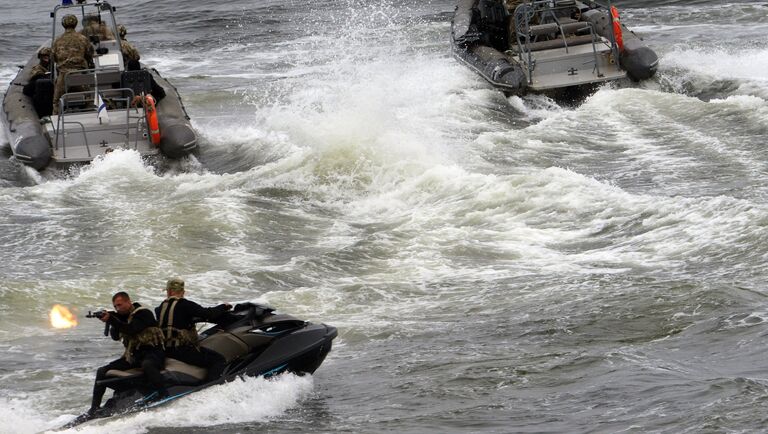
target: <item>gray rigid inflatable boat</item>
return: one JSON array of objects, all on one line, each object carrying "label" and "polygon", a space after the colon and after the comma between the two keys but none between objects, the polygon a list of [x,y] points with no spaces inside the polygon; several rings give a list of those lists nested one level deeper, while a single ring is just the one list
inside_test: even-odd
[{"label": "gray rigid inflatable boat", "polygon": [[550,93],[576,88],[589,89],[601,83],[629,78],[635,81],[651,78],[656,72],[658,65],[658,56],[619,21],[618,11],[610,6],[593,1],[584,2],[575,0],[459,0],[452,23],[452,46],[455,57],[484,78],[495,87],[509,94],[524,94],[529,92]]},{"label": "gray rigid inflatable boat", "polygon": [[[65,94],[60,98],[59,115],[51,114],[53,91],[57,72],[54,65],[50,75],[29,84],[31,69],[39,62],[35,53],[20,70],[5,93],[0,118],[12,151],[17,160],[38,170],[50,165],[61,167],[76,163],[86,163],[113,149],[134,149],[144,156],[153,156],[161,153],[170,158],[180,158],[197,150],[197,138],[177,90],[155,70],[142,65],[129,69],[122,56],[113,7],[108,2],[97,2],[56,7],[51,14],[53,21],[53,42],[63,30],[59,22],[65,14],[74,14],[79,18],[78,32],[87,16],[97,16],[115,38],[101,41],[98,37],[90,37],[95,47],[94,68],[71,72],[65,78]],[[135,97],[154,93],[157,100],[156,112],[160,133],[159,144],[153,144],[147,115],[143,104],[135,104]],[[99,97],[106,108],[106,115],[99,116]]]}]

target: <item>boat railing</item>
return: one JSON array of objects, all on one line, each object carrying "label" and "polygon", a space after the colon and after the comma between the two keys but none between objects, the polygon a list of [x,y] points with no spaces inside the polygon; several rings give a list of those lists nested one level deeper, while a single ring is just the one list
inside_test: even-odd
[{"label": "boat railing", "polygon": [[[566,19],[560,13],[574,8],[575,2],[571,0],[530,0],[518,5],[515,9],[513,15],[517,53],[521,62],[526,66],[526,73],[529,84],[533,84],[533,73],[536,67],[536,63],[533,53],[536,51],[555,48],[564,48],[566,53],[569,53],[569,48],[575,45],[590,43],[593,51],[595,72],[599,78],[604,74],[600,71],[597,48],[599,40],[595,27],[592,23],[585,21],[576,21],[570,18]],[[557,34],[558,38],[553,40],[539,41],[540,36]],[[589,33],[572,38],[570,44],[567,35],[587,32]],[[543,24],[532,24],[535,18]]]},{"label": "boat railing", "polygon": [[[66,158],[67,144],[66,135],[67,137],[66,125],[76,125],[83,138],[83,143],[89,158],[93,158],[87,132],[104,129],[99,118],[99,125],[89,126],[82,122],[82,117],[72,120],[67,118],[76,115],[89,114],[98,119],[98,107],[96,107],[96,91],[91,90],[79,92],[72,92],[63,94],[59,102],[59,113],[55,128],[54,149],[62,151],[62,158]],[[138,150],[139,127],[144,118],[143,116],[131,116],[131,109],[138,113],[138,109],[132,106],[135,94],[131,88],[118,88],[98,91],[104,101],[110,102],[109,117],[117,119],[123,117],[124,122],[116,123],[113,134],[124,135],[125,148],[129,147],[131,127],[135,125],[136,131],[133,148]],[[121,129],[124,124],[124,132],[116,131]]]}]

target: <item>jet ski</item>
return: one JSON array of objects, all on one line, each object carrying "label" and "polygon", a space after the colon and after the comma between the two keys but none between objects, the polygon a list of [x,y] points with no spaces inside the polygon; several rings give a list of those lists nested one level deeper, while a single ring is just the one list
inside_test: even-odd
[{"label": "jet ski", "polygon": [[591,0],[459,0],[452,23],[451,37],[454,57],[506,94],[521,95],[531,92],[557,96],[560,92],[589,91],[599,84],[629,78],[634,81],[647,80],[656,74],[659,56],[621,22],[618,9],[609,2],[605,4]]},{"label": "jet ski", "polygon": [[315,373],[331,349],[333,340],[337,335],[337,328],[323,324],[314,324],[286,314],[281,314],[267,306],[250,303],[237,305],[214,326],[200,333],[199,346],[218,352],[226,359],[227,365],[220,378],[205,383],[206,369],[166,357],[163,375],[168,396],[161,398],[144,376],[141,369],[133,369],[126,371],[111,370],[100,383],[115,391],[114,395],[99,409],[92,413],[84,413],[61,428],[71,428],[94,419],[100,419],[154,408],[217,384],[221,384],[243,376],[268,377],[287,372],[299,375]]}]

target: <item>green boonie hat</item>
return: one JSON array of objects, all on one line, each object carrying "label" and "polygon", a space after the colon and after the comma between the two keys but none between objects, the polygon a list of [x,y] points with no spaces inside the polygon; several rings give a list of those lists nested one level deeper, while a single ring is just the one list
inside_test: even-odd
[{"label": "green boonie hat", "polygon": [[166,290],[179,291],[183,291],[184,289],[184,280],[178,277],[173,277],[175,278],[172,278],[167,281]]},{"label": "green boonie hat", "polygon": [[66,28],[73,28],[77,26],[78,22],[78,20],[76,16],[71,14],[68,14],[63,17],[61,21],[63,27]]},{"label": "green boonie hat", "polygon": [[38,52],[37,57],[39,58],[43,56],[50,56],[52,55],[52,51],[51,48],[47,47],[42,47]]}]

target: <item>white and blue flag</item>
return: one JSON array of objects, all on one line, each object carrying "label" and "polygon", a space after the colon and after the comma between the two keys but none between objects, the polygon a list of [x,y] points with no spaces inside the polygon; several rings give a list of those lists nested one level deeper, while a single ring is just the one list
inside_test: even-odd
[{"label": "white and blue flag", "polygon": [[109,117],[106,105],[103,100],[100,94],[96,91],[94,102],[94,104],[97,108],[97,116],[99,120],[100,124],[105,123],[109,124]]}]

